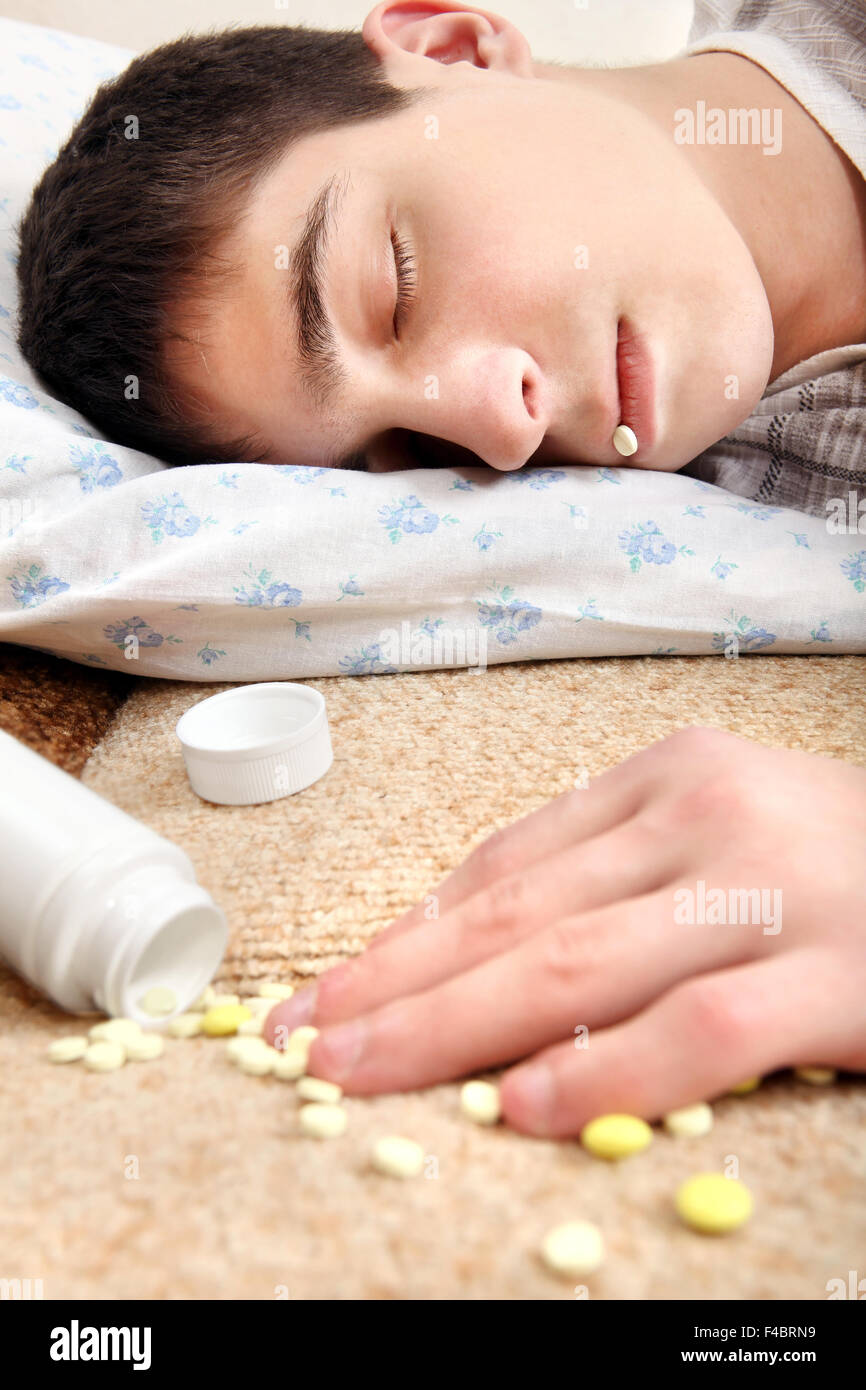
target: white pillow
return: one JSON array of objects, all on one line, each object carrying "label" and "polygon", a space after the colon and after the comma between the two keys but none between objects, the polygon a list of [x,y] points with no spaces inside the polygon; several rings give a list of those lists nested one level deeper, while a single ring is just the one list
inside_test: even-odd
[{"label": "white pillow", "polygon": [[857,535],[830,535],[821,518],[760,506],[684,476],[605,468],[561,468],[501,474],[483,468],[370,475],[322,469],[241,464],[167,468],[155,459],[100,438],[84,419],[42,390],[14,345],[14,229],[33,185],[99,81],[123,68],[132,54],[87,40],[3,19],[0,23],[0,188],[5,215],[0,291],[0,638],[88,663],[158,677],[212,681],[266,680],[573,656],[774,652],[850,652],[866,650],[866,551]]}]

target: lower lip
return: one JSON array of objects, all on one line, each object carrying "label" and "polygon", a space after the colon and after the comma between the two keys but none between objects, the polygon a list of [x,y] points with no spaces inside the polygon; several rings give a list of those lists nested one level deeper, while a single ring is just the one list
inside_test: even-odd
[{"label": "lower lip", "polygon": [[[618,322],[618,337],[616,355],[620,415],[616,424],[626,424],[637,437],[638,449],[627,461],[642,460],[652,448],[656,433],[655,410],[655,376],[652,358],[645,338],[625,318]],[[614,450],[618,459],[623,458]]]}]

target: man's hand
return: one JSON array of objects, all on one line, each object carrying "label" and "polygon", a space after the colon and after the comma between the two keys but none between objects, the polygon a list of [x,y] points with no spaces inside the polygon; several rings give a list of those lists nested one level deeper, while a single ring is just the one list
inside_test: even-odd
[{"label": "man's hand", "polygon": [[[839,761],[757,745],[711,728],[680,731],[486,840],[437,890],[439,917],[428,921],[421,903],[392,925],[359,957],[332,970],[269,1014],[264,1036],[280,1045],[286,1030],[310,1022],[322,1030],[310,1053],[310,1070],[356,1095],[417,1088],[516,1061],[501,1082],[504,1119],[515,1128],[534,1134],[572,1136],[594,1115],[621,1110],[653,1119],[678,1106],[717,1095],[744,1079],[785,1065],[820,1064],[866,1071],[866,770]],[[725,915],[714,924],[710,902],[724,902]]]}]

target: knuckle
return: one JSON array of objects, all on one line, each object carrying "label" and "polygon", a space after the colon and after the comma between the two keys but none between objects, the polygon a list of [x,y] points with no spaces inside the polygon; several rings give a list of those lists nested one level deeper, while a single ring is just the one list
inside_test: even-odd
[{"label": "knuckle", "polygon": [[586,952],[582,935],[573,922],[564,920],[553,923],[543,934],[540,943],[541,954],[540,965],[543,978],[553,983],[574,978],[580,971],[583,975],[586,962]]},{"label": "knuckle", "polygon": [[746,819],[750,817],[755,800],[754,791],[747,781],[734,770],[724,770],[698,781],[677,793],[674,803],[674,815],[679,824],[717,823],[735,830]]},{"label": "knuckle", "polygon": [[736,1053],[748,1031],[750,1020],[745,1001],[741,1007],[735,990],[727,983],[708,978],[679,987],[674,993],[684,1041],[689,1045],[700,1046],[702,1050],[709,1048],[715,1054]]},{"label": "knuckle", "polygon": [[511,827],[505,827],[496,830],[478,845],[471,853],[469,862],[482,880],[498,879],[508,872],[508,867],[512,857],[512,842]]}]

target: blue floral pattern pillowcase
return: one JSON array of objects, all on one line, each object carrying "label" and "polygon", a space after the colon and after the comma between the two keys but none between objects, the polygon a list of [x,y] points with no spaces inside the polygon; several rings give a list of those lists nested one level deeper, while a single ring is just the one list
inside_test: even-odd
[{"label": "blue floral pattern pillowcase", "polygon": [[501,474],[482,468],[368,475],[311,467],[246,464],[167,468],[151,457],[113,444],[40,386],[15,347],[15,227],[34,183],[99,82],[123,68],[131,54],[96,42],[6,20],[0,21],[0,190],[3,236],[0,284],[0,637],[84,663],[178,680],[235,681],[362,674],[558,657],[658,654],[840,653],[866,650],[866,544],[855,528],[830,530],[821,518],[750,502],[687,476],[598,467],[548,468]]}]

